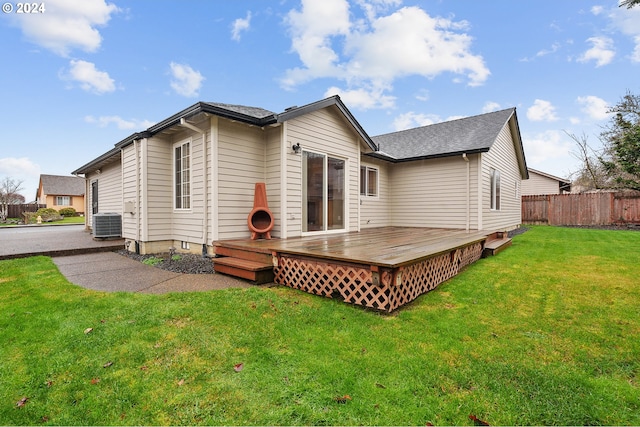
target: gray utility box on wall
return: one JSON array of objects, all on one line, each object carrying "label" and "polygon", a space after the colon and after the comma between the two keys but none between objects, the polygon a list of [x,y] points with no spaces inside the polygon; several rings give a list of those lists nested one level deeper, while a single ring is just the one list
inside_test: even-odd
[{"label": "gray utility box on wall", "polygon": [[122,230],[122,224],[121,215],[116,213],[98,213],[93,215],[93,225],[92,229],[94,238],[112,238],[116,237],[120,239]]}]

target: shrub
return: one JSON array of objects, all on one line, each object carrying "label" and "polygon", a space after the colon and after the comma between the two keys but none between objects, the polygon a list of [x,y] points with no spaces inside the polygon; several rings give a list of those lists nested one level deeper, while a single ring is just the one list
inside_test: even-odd
[{"label": "shrub", "polygon": [[25,219],[25,223],[32,224],[37,223],[38,216],[40,216],[43,222],[48,222],[55,221],[63,219],[59,212],[52,208],[42,208],[35,212],[25,212],[23,215]]},{"label": "shrub", "polygon": [[77,213],[75,209],[71,207],[66,207],[68,208],[63,208],[58,211],[59,214],[65,217],[72,217],[77,216]]},{"label": "shrub", "polygon": [[38,215],[42,216],[43,218],[46,216],[48,216],[59,215],[58,211],[52,208],[41,208],[35,213]]}]

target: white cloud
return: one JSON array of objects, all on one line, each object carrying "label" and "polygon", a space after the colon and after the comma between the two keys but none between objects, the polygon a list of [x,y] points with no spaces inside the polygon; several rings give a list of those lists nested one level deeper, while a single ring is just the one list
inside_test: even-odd
[{"label": "white cloud", "polygon": [[634,62],[640,62],[640,36],[637,36],[634,38],[635,46],[634,50],[631,56],[631,60]]},{"label": "white cloud", "polygon": [[64,57],[68,56],[71,50],[77,48],[87,52],[94,52],[101,46],[102,38],[97,27],[106,25],[113,14],[119,11],[117,6],[102,0],[85,0],[81,1],[69,0],[46,0],[46,12],[38,15],[24,14],[12,14],[14,21],[21,29],[26,38],[36,44]]},{"label": "white cloud", "polygon": [[249,10],[245,19],[239,18],[234,21],[232,25],[232,39],[235,41],[240,41],[242,33],[246,31],[250,28],[250,23],[252,15]]},{"label": "white cloud", "polygon": [[540,58],[557,52],[563,46],[558,42],[554,42],[549,49],[542,49],[537,52],[534,57],[526,57],[520,60],[523,62],[529,62],[535,60],[536,58]]},{"label": "white cloud", "polygon": [[415,98],[421,101],[428,101],[430,98],[430,94],[428,90],[426,89],[421,89],[416,93]]},{"label": "white cloud", "polygon": [[365,110],[379,108],[385,109],[394,107],[396,98],[389,95],[384,95],[382,90],[379,88],[369,90],[365,88],[362,88],[350,90],[345,90],[335,87],[330,87],[325,93],[325,98],[336,94],[340,96],[343,102],[351,108],[361,109]]},{"label": "white cloud", "polygon": [[281,82],[284,88],[290,89],[314,79],[329,77],[345,81],[348,87],[347,91],[371,91],[373,98],[379,98],[378,94],[391,89],[395,80],[407,76],[416,75],[431,79],[443,73],[452,73],[458,76],[464,76],[470,86],[482,85],[490,74],[482,57],[471,52],[472,37],[465,33],[470,25],[465,21],[456,22],[451,19],[432,17],[419,7],[405,7],[387,15],[378,15],[401,3],[396,0],[378,0],[367,2],[360,0],[356,3],[364,9],[366,19],[352,20],[347,0],[330,0],[324,1],[302,0],[302,9],[290,11],[285,21],[292,39],[292,51],[298,55],[303,66],[287,70]]},{"label": "white cloud", "polygon": [[527,118],[532,121],[554,121],[558,119],[555,113],[555,107],[548,101],[536,99],[531,107],[527,111]]},{"label": "white cloud", "polygon": [[605,120],[609,118],[609,114],[607,113],[608,105],[606,101],[598,97],[594,96],[585,96],[583,97],[578,97],[577,102],[582,106],[581,110],[590,118],[596,120]]},{"label": "white cloud", "polygon": [[112,124],[116,125],[118,129],[127,130],[143,130],[152,126],[156,123],[151,121],[145,120],[140,120],[134,119],[130,120],[126,120],[118,116],[104,116],[96,117],[88,115],[90,116],[85,116],[84,121],[91,124],[95,124],[101,127],[106,127]]},{"label": "white cloud", "polygon": [[371,23],[371,31],[351,34],[346,43],[346,51],[351,57],[345,68],[351,77],[390,82],[399,77],[410,75],[419,75],[430,79],[446,72],[468,76],[470,86],[482,85],[489,75],[489,71],[485,66],[482,57],[470,53],[471,37],[456,30],[466,29],[467,23],[457,22],[442,18],[433,18],[418,7],[405,7],[388,16],[378,18]]},{"label": "white cloud", "polygon": [[395,6],[397,7],[402,4],[402,0],[356,0],[356,3],[363,9],[368,20],[370,21],[376,18],[378,14],[385,12],[391,7]]},{"label": "white cloud", "polygon": [[591,7],[591,13],[596,16],[601,14],[604,10],[604,9],[602,6],[598,5]]},{"label": "white cloud", "polygon": [[289,32],[292,39],[292,50],[297,53],[306,68],[297,68],[288,70],[282,82],[285,87],[292,87],[315,78],[335,76],[342,72],[337,66],[338,56],[331,46],[332,37],[344,36],[348,35],[351,24],[349,18],[349,4],[344,0],[326,0],[322,1],[302,0],[302,11],[291,10],[284,21],[289,27]]},{"label": "white cloud", "polygon": [[28,203],[35,198],[36,188],[41,172],[41,167],[26,157],[18,158],[10,157],[5,158],[0,158],[0,179],[3,177],[7,177],[17,181],[23,181],[22,189],[19,193],[26,196],[25,197]]},{"label": "white cloud", "polygon": [[434,114],[427,114],[411,112],[407,112],[396,117],[393,122],[393,126],[396,131],[399,131],[413,128],[426,126],[438,123],[460,119],[466,116],[450,116],[444,119],[438,115]]},{"label": "white cloud", "polygon": [[395,131],[399,131],[413,128],[417,127],[421,127],[441,122],[443,121],[441,117],[437,115],[433,114],[426,114],[411,112],[407,112],[396,117],[393,122],[393,127]]},{"label": "white cloud", "polygon": [[500,110],[501,108],[500,104],[499,104],[495,102],[489,101],[483,106],[482,111],[482,113],[488,113]]},{"label": "white cloud", "polygon": [[544,132],[533,135],[523,135],[523,143],[527,162],[531,164],[538,164],[562,158],[568,157],[573,145],[568,141],[566,136],[563,132],[555,130],[549,130]]},{"label": "white cloud", "polygon": [[7,158],[0,158],[0,175],[5,175],[9,177],[23,175],[40,175],[40,166],[32,162],[29,158],[25,157],[19,158],[9,157]]},{"label": "white cloud", "polygon": [[180,95],[187,97],[194,97],[198,96],[202,83],[205,79],[200,72],[194,70],[188,65],[171,62],[170,64],[172,80],[171,80],[170,84],[174,91]]},{"label": "white cloud", "polygon": [[79,83],[81,88],[86,91],[98,94],[103,94],[109,92],[113,92],[115,89],[115,85],[114,81],[107,72],[97,70],[94,63],[81,60],[71,60],[69,71],[59,76],[66,80],[71,80]]},{"label": "white cloud", "polygon": [[613,48],[613,40],[608,37],[600,36],[602,37],[592,37],[586,40],[593,45],[592,47],[583,53],[578,59],[579,62],[583,62],[596,61],[596,67],[600,67],[611,63],[615,55],[615,51]]},{"label": "white cloud", "polygon": [[632,39],[635,46],[633,51],[630,56],[631,62],[640,62],[640,7],[635,7],[630,9],[617,7],[613,7],[609,12],[608,17],[614,29],[619,31]]}]

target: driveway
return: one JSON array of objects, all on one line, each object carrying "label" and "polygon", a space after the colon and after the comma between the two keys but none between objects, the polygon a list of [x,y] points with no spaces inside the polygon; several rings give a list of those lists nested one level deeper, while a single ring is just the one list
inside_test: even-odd
[{"label": "driveway", "polygon": [[124,248],[124,240],[94,240],[89,232],[85,231],[84,225],[66,225],[64,226],[48,226],[0,228],[0,260],[41,255],[51,256],[62,274],[72,283],[90,289],[109,292],[126,292],[157,293],[205,291],[223,289],[232,287],[245,288],[252,286],[249,282],[220,274],[186,274],[171,272],[144,264],[113,252]]},{"label": "driveway", "polygon": [[92,253],[103,251],[111,251],[124,248],[124,239],[108,240],[94,240],[91,235],[82,224],[73,225],[43,225],[16,227],[0,227],[0,260],[5,259],[18,258],[38,255],[57,256]]}]

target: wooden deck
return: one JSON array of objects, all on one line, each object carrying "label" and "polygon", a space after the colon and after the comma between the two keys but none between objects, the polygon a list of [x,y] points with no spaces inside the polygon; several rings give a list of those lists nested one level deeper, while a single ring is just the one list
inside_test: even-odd
[{"label": "wooden deck", "polygon": [[401,227],[382,227],[353,232],[283,239],[261,240],[232,240],[215,242],[216,254],[230,258],[215,258],[214,263],[219,262],[219,272],[232,274],[231,265],[236,256],[257,263],[263,262],[263,270],[269,268],[268,261],[270,256],[276,283],[308,292],[390,312],[432,289],[481,257],[487,241],[495,237],[485,232],[445,229]]},{"label": "wooden deck", "polygon": [[275,252],[308,256],[321,259],[344,261],[392,268],[406,265],[477,242],[483,241],[488,237],[485,232],[472,231],[468,233],[464,230],[429,228],[397,227],[368,228],[359,232],[300,237],[285,239],[259,240],[229,240],[217,242],[226,246],[242,249],[251,249],[261,252],[270,253]]}]

